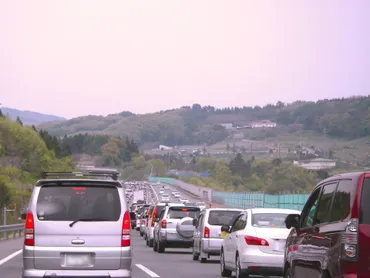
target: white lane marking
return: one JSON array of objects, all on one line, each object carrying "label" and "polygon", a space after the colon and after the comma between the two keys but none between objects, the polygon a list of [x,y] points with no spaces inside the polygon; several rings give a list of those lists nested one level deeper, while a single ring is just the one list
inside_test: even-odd
[{"label": "white lane marking", "polygon": [[153,186],[150,184],[151,189],[153,192],[157,201],[159,201],[158,194],[157,196],[156,190],[154,190]]},{"label": "white lane marking", "polygon": [[8,261],[12,259],[21,253],[22,253],[22,249],[20,250],[19,250],[10,255],[5,258],[1,260],[0,261],[0,266],[7,262]]},{"label": "white lane marking", "polygon": [[160,277],[160,276],[146,267],[141,264],[137,264],[135,265],[151,277]]}]

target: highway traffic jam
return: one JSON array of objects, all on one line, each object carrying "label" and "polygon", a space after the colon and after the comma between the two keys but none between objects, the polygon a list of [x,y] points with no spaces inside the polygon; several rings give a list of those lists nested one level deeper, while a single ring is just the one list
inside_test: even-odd
[{"label": "highway traffic jam", "polygon": [[128,278],[163,277],[170,278],[205,277],[271,277],[364,278],[370,277],[370,270],[367,262],[370,257],[370,213],[370,174],[358,172],[342,174],[328,178],[314,187],[302,211],[280,208],[253,208],[245,209],[224,207],[209,203],[177,186],[159,183],[139,182],[125,182],[118,180],[119,173],[111,170],[96,170],[84,172],[59,172],[43,173],[42,178],[35,185],[27,208],[20,213],[24,223],[24,236],[0,241],[0,278],[61,278],[84,277],[107,278]]},{"label": "highway traffic jam", "polygon": [[[206,265],[214,267],[213,273],[218,270],[218,274],[211,277],[231,277],[233,271],[237,277],[265,276],[279,276],[283,275],[285,241],[289,234],[290,230],[286,228],[285,219],[290,214],[300,214],[300,211],[284,209],[277,209],[257,208],[245,210],[234,208],[211,207],[204,202],[187,197],[185,193],[169,185],[159,183],[147,184],[153,191],[148,191],[135,183],[126,183],[128,198],[132,200],[131,209],[131,227],[138,232],[148,250],[160,254],[171,253],[177,250],[189,250],[188,252],[184,251],[183,260],[187,260],[200,263],[201,267]],[[195,274],[189,269],[189,277]],[[219,263],[218,268],[214,263]],[[141,199],[141,195],[146,197]]]}]

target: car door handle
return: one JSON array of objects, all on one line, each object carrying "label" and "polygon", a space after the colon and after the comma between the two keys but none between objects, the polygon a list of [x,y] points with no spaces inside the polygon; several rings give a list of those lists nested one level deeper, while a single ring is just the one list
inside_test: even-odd
[{"label": "car door handle", "polygon": [[236,238],[238,238],[238,235],[235,235]]},{"label": "car door handle", "polygon": [[71,241],[72,244],[79,245],[85,244],[85,241],[81,239],[75,239]]}]

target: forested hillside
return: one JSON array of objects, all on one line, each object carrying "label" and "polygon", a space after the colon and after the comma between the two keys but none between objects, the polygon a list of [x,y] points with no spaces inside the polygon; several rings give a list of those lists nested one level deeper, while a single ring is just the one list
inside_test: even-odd
[{"label": "forested hillside", "polygon": [[327,135],[344,138],[351,139],[369,135],[370,127],[370,96],[325,100],[311,102],[297,101],[291,104],[285,104],[280,102],[262,107],[241,107],[217,109],[211,106],[202,107],[196,103],[191,107],[186,107],[152,114],[134,115],[128,112],[123,112],[119,114],[113,114],[106,117],[100,116],[87,116],[64,121],[43,124],[39,126],[54,135],[59,136],[81,133],[103,134],[125,136],[133,136],[138,143],[155,142],[168,145],[212,144],[227,138],[228,132],[219,124],[226,123],[232,123],[236,125],[243,126],[257,120],[270,120],[285,126],[294,125],[294,127],[318,132],[322,134],[324,129]]},{"label": "forested hillside", "polygon": [[14,120],[19,117],[21,121],[26,125],[35,125],[48,122],[55,121],[66,120],[65,118],[52,115],[49,115],[36,112],[28,111],[24,111],[16,109],[4,107],[1,108],[3,114],[9,117],[10,119]]},{"label": "forested hillside", "polygon": [[27,201],[32,188],[35,182],[39,178],[41,171],[69,171],[73,169],[72,161],[70,157],[66,156],[62,158],[58,158],[54,152],[49,149],[41,137],[32,127],[24,126],[20,120],[12,121],[6,118],[0,112],[0,207],[7,205],[15,207],[19,210]]},{"label": "forested hillside", "polygon": [[7,206],[17,206],[18,210],[25,205],[34,184],[39,177],[41,172],[46,171],[71,171],[75,169],[71,156],[82,154],[89,155],[94,159],[93,163],[98,166],[108,166],[120,169],[131,166],[132,158],[137,155],[139,151],[137,146],[133,139],[116,137],[104,135],[93,135],[81,134],[74,136],[60,138],[50,135],[47,131],[39,130],[34,126],[24,126],[20,118],[13,121],[5,117],[0,109],[0,207]]},{"label": "forested hillside", "polygon": [[[302,193],[309,192],[318,181],[328,177],[328,173],[320,171],[311,172],[300,167],[296,167],[290,162],[285,162],[279,159],[270,160],[256,159],[252,157],[249,159],[243,158],[242,154],[238,153],[234,157],[229,163],[225,159],[205,158],[194,159],[188,164],[181,159],[172,158],[170,164],[166,158],[154,157],[151,162],[155,170],[153,175],[160,176],[167,176],[167,168],[183,170],[193,173],[192,177],[182,177],[174,175],[175,177],[197,185],[212,188],[221,191],[240,191],[260,191],[273,194],[280,193]],[[199,176],[202,171],[211,174],[211,176]]]}]

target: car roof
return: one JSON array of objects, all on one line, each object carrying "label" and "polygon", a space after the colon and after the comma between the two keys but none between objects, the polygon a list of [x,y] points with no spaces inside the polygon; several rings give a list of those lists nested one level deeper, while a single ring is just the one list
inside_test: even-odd
[{"label": "car roof", "polygon": [[123,187],[121,182],[115,180],[89,179],[41,179],[37,181],[36,186],[40,186],[48,184],[52,184],[59,185],[57,184],[63,185],[61,184],[76,183],[84,183],[88,184],[105,185],[109,185],[119,187]]},{"label": "car roof", "polygon": [[245,209],[231,208],[208,208],[203,211],[245,211]]}]

